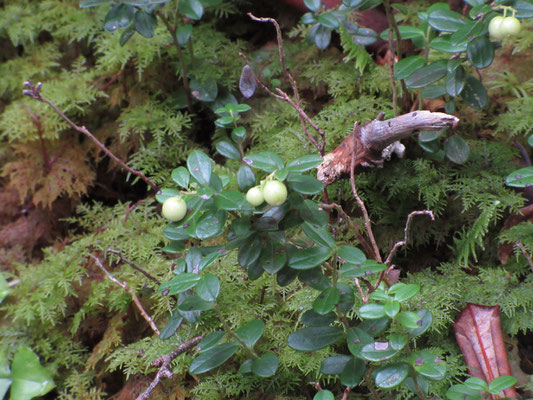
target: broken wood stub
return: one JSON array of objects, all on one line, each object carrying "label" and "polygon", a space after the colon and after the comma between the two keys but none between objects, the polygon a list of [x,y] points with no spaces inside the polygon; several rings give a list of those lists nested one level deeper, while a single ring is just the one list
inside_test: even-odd
[{"label": "broken wood stub", "polygon": [[355,165],[381,167],[384,161],[389,159],[393,153],[403,156],[404,147],[398,141],[423,131],[439,130],[450,127],[455,127],[459,121],[455,116],[443,113],[426,111],[416,111],[387,120],[376,119],[362,126],[357,126],[351,134],[346,137],[344,141],[331,152],[325,155],[323,161],[317,168],[317,179],[328,185],[341,178],[345,174],[349,174],[352,157],[355,153]]},{"label": "broken wood stub", "polygon": [[[496,377],[512,375],[507,354],[500,323],[499,310],[499,306],[489,306],[469,303],[456,320],[453,326],[457,342],[464,356],[468,369],[470,375],[484,380],[488,383],[492,382]],[[493,399],[505,397],[514,398],[518,397],[514,387],[503,390],[503,396],[493,395],[489,398]]]}]

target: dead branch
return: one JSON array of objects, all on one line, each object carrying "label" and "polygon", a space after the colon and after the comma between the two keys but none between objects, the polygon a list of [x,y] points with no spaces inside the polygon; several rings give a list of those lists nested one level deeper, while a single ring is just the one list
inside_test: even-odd
[{"label": "dead branch", "polygon": [[415,111],[387,120],[383,120],[379,117],[362,126],[358,126],[337,148],[324,156],[324,161],[317,168],[317,178],[326,185],[330,184],[341,178],[343,174],[349,174],[352,158],[355,158],[355,166],[381,166],[385,160],[389,159],[393,152],[403,156],[403,145],[394,143],[425,130],[439,130],[449,127],[454,128],[460,120],[454,116],[444,113],[425,111]]},{"label": "dead branch", "polygon": [[134,302],[143,317],[148,323],[152,330],[158,335],[160,335],[160,332],[151,317],[147,314],[135,293],[130,289],[126,282],[121,282],[110,273],[103,265],[100,259],[92,254],[88,254],[95,262],[98,267],[104,272],[108,279],[124,289],[131,295]]},{"label": "dead branch", "polygon": [[122,262],[126,263],[144,275],[149,279],[156,283],[156,284],[161,285],[161,282],[156,278],[148,272],[136,264],[132,261],[122,255],[122,253],[118,250],[110,248],[108,248],[105,253],[107,254],[110,253],[117,255]]},{"label": "dead branch", "polygon": [[436,220],[431,210],[422,210],[420,211],[414,211],[409,214],[407,220],[406,225],[404,231],[404,240],[395,243],[388,256],[385,262],[386,265],[389,265],[394,255],[398,248],[407,244],[408,236],[411,223],[414,216],[419,215],[429,215],[432,221]]},{"label": "dead branch", "polygon": [[155,388],[160,382],[163,378],[172,378],[173,374],[169,367],[171,363],[176,357],[195,346],[197,344],[203,339],[203,336],[197,336],[182,344],[171,352],[162,356],[157,358],[152,364],[153,367],[160,368],[156,375],[156,376],[147,389],[140,395],[135,400],[147,400]]},{"label": "dead branch", "polygon": [[49,100],[41,96],[40,92],[42,87],[40,82],[36,85],[33,84],[31,80],[24,83],[25,91],[24,89],[23,94],[31,97],[34,99],[45,103],[52,107],[57,114],[69,124],[72,128],[88,137],[99,148],[108,156],[128,172],[138,177],[146,183],[157,192],[160,188],[141,172],[133,169],[115,155],[84,126],[78,126],[71,120],[53,103]]},{"label": "dead branch", "polygon": [[523,245],[521,241],[517,241],[516,244],[519,249],[522,253],[530,266],[532,273],[533,271],[533,262],[531,257]]}]

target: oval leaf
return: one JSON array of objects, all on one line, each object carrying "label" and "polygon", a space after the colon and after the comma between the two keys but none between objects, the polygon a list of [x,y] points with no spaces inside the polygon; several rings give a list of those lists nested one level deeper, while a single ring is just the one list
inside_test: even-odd
[{"label": "oval leaf", "polygon": [[202,3],[198,0],[179,0],[179,11],[185,16],[194,20],[198,20],[202,18],[203,12],[203,8]]},{"label": "oval leaf", "polygon": [[421,88],[425,86],[429,85],[437,81],[445,76],[447,72],[447,62],[444,60],[439,60],[417,70],[406,79],[405,82],[408,88]]},{"label": "oval leaf", "polygon": [[155,16],[146,12],[142,10],[138,10],[134,17],[134,25],[137,32],[142,36],[146,38],[150,38],[154,36],[154,31],[157,24],[157,20]]},{"label": "oval leaf", "polygon": [[251,367],[251,371],[256,375],[263,377],[269,377],[275,374],[278,367],[279,362],[278,358],[275,354],[271,353],[266,353],[258,359],[253,360]]},{"label": "oval leaf", "polygon": [[246,156],[243,160],[246,164],[253,168],[260,169],[267,172],[272,172],[278,169],[282,169],[284,166],[282,159],[276,154],[272,152],[262,152]]},{"label": "oval leaf", "polygon": [[196,292],[201,299],[208,301],[215,301],[219,295],[220,289],[220,282],[217,276],[213,274],[205,274],[200,280],[197,285]]},{"label": "oval leaf", "polygon": [[227,158],[234,160],[241,160],[241,154],[235,145],[234,145],[228,141],[223,140],[225,141],[221,141],[216,144],[216,150],[222,155]]},{"label": "oval leaf", "polygon": [[307,171],[314,168],[320,164],[324,160],[321,156],[313,154],[309,154],[295,159],[289,163],[288,162],[287,168],[289,172],[295,173],[299,173]]},{"label": "oval leaf", "polygon": [[112,32],[120,28],[127,27],[125,26],[129,25],[134,16],[134,12],[133,7],[123,4],[119,4],[111,9],[106,15],[104,21],[104,29],[107,31]]},{"label": "oval leaf", "polygon": [[288,339],[288,345],[295,350],[309,351],[318,350],[334,343],[344,335],[343,329],[338,327],[331,327],[309,327],[301,329],[291,334]]},{"label": "oval leaf", "polygon": [[206,154],[198,150],[194,150],[189,156],[187,160],[187,166],[190,173],[201,185],[208,185],[210,181],[212,170],[212,161]]},{"label": "oval leaf", "polygon": [[219,366],[229,359],[238,349],[239,345],[235,343],[223,343],[225,344],[218,345],[200,354],[197,358],[193,360],[188,371],[192,374],[198,374],[206,372]]},{"label": "oval leaf", "polygon": [[467,47],[467,56],[470,61],[475,68],[481,69],[486,68],[492,64],[495,55],[493,43],[485,35],[480,37],[476,38],[469,43]]},{"label": "oval leaf", "polygon": [[287,179],[288,185],[290,188],[300,193],[309,195],[321,193],[324,189],[324,185],[319,180],[312,176],[295,174],[290,174]]},{"label": "oval leaf", "polygon": [[340,375],[340,379],[342,384],[348,387],[354,387],[360,383],[365,373],[366,369],[365,361],[359,358],[351,357],[351,359],[346,363],[345,367]]},{"label": "oval leaf", "polygon": [[462,96],[466,104],[475,109],[480,110],[488,105],[488,95],[485,88],[481,82],[477,79],[471,75],[467,75],[464,90],[463,88]]},{"label": "oval leaf", "polygon": [[262,320],[256,319],[248,322],[244,324],[239,328],[235,332],[240,339],[251,349],[263,334],[265,325]]},{"label": "oval leaf", "polygon": [[340,293],[339,289],[334,287],[330,287],[321,292],[317,297],[313,303],[313,310],[317,313],[323,315],[327,314],[334,309],[339,301],[340,297]]},{"label": "oval leaf", "polygon": [[403,59],[394,65],[394,77],[399,80],[407,78],[412,73],[425,65],[425,59],[420,56],[410,56]]},{"label": "oval leaf", "polygon": [[469,147],[467,143],[459,136],[453,135],[445,142],[444,148],[447,158],[451,161],[457,164],[462,164],[467,161],[469,154]]},{"label": "oval leaf", "polygon": [[407,377],[409,373],[409,365],[405,363],[395,363],[382,368],[378,369],[376,373],[375,380],[376,386],[386,389],[392,388],[402,383]]},{"label": "oval leaf", "polygon": [[331,256],[333,250],[331,248],[319,246],[305,249],[299,249],[290,255],[289,260],[289,266],[294,269],[302,270],[309,269],[313,268],[319,265],[326,260]]},{"label": "oval leaf", "polygon": [[527,167],[512,172],[512,173],[507,176],[505,183],[509,186],[523,188],[527,186],[533,185],[533,167]]}]

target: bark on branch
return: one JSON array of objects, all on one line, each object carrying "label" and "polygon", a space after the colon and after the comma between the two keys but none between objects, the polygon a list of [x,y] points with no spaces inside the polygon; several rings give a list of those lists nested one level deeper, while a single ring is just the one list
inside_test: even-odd
[{"label": "bark on branch", "polygon": [[425,111],[416,111],[387,120],[383,120],[382,114],[374,120],[362,126],[356,126],[353,132],[338,146],[332,152],[325,155],[324,160],[317,168],[317,178],[326,185],[330,184],[341,178],[342,174],[349,174],[353,155],[355,154],[355,166],[382,166],[383,162],[389,159],[392,153],[397,153],[401,158],[405,146],[395,142],[425,130],[439,130],[449,127],[454,128],[460,120],[454,116],[444,113]]}]

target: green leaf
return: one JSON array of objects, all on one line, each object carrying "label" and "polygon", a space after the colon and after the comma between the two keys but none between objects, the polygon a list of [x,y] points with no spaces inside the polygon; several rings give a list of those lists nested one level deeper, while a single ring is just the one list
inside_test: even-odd
[{"label": "green leaf", "polygon": [[323,50],[324,50],[329,46],[331,39],[331,29],[328,28],[320,24],[318,24],[314,33],[314,41],[318,49]]},{"label": "green leaf", "polygon": [[133,7],[123,4],[119,4],[111,9],[106,15],[104,19],[104,29],[107,31],[112,32],[120,28],[126,27],[130,24],[134,16],[134,12]]},{"label": "green leaf", "polygon": [[405,80],[407,87],[413,89],[417,88],[421,88],[429,85],[439,80],[445,76],[447,72],[447,64],[446,60],[439,60],[417,70],[407,78]]},{"label": "green leaf", "polygon": [[5,394],[8,390],[12,383],[11,375],[11,371],[9,367],[9,363],[5,354],[0,352],[0,399],[4,399]]},{"label": "green leaf", "polygon": [[313,400],[335,400],[334,396],[332,392],[328,390],[322,390],[318,392],[317,392],[313,398]]},{"label": "green leaf", "polygon": [[245,323],[239,328],[235,330],[235,334],[250,348],[253,348],[256,343],[263,334],[265,325],[262,321],[258,319],[254,319]]},{"label": "green leaf", "polygon": [[488,95],[485,88],[481,82],[477,79],[471,75],[467,75],[466,80],[465,86],[462,93],[462,96],[466,104],[475,109],[480,110],[488,105]]},{"label": "green leaf", "polygon": [[533,17],[533,3],[532,5],[530,1],[516,0],[518,1],[514,2],[513,7],[517,12],[516,17],[520,19],[531,18]]},{"label": "green leaf", "polygon": [[319,14],[318,21],[319,23],[327,28],[331,29],[335,29],[339,27],[339,21],[335,15],[331,12],[327,12],[320,15]]},{"label": "green leaf", "polygon": [[485,28],[485,23],[481,20],[474,22],[465,20],[465,24],[454,33],[452,35],[450,38],[450,42],[453,44],[463,44],[471,38],[475,38],[480,36]]},{"label": "green leaf", "polygon": [[327,314],[335,308],[340,299],[340,290],[334,287],[329,287],[321,292],[313,302],[313,310],[319,314],[323,315]]},{"label": "green leaf", "polygon": [[223,191],[215,196],[215,203],[217,208],[223,210],[250,210],[253,208],[246,201],[244,194],[240,192],[236,191]]},{"label": "green leaf", "polygon": [[11,365],[12,371],[12,383],[10,391],[10,400],[28,400],[38,396],[42,396],[51,391],[55,386],[50,372],[41,365],[38,357],[29,347],[21,346],[15,354]]},{"label": "green leaf", "polygon": [[181,46],[185,46],[189,40],[191,36],[193,27],[191,24],[187,24],[179,27],[176,32],[176,37],[179,45]]},{"label": "green leaf", "polygon": [[397,283],[389,288],[388,293],[394,295],[394,299],[399,302],[402,302],[416,295],[420,290],[420,286],[416,284],[411,284]]},{"label": "green leaf", "polygon": [[430,43],[430,48],[439,51],[447,53],[458,53],[466,51],[467,43],[452,43],[450,39],[452,35],[440,35],[432,40]]},{"label": "green leaf", "polygon": [[499,376],[489,383],[488,387],[488,391],[492,394],[497,394],[503,390],[508,388],[516,384],[517,380],[518,379],[513,376]]},{"label": "green leaf", "polygon": [[135,34],[136,30],[135,26],[132,24],[133,25],[128,25],[124,30],[121,35],[119,41],[120,46],[124,46],[131,37]]},{"label": "green leaf", "polygon": [[387,316],[391,318],[395,318],[396,313],[397,315],[400,309],[400,303],[397,301],[390,301],[384,304],[384,311]]},{"label": "green leaf", "polygon": [[446,397],[451,400],[482,400],[481,394],[479,390],[472,389],[462,384],[457,385],[453,385],[446,393]]},{"label": "green leaf", "polygon": [[431,99],[440,97],[446,94],[446,90],[444,86],[442,85],[430,85],[432,86],[428,86],[424,87],[420,93],[420,96],[425,99]]},{"label": "green leaf", "polygon": [[333,251],[331,248],[327,247],[320,246],[316,246],[311,248],[299,249],[289,256],[289,266],[294,269],[300,270],[309,269],[313,268],[319,265],[330,257]]},{"label": "green leaf", "polygon": [[[9,293],[10,292],[10,288],[8,283],[7,281],[1,272],[0,273],[0,303],[2,303],[2,302]],[[1,361],[1,357],[0,359]],[[1,368],[0,370],[1,372]]]},{"label": "green leaf", "polygon": [[316,203],[311,200],[307,199],[297,206],[297,208],[302,219],[312,224],[322,227],[326,226],[329,222],[329,218],[326,212]]},{"label": "green leaf", "polygon": [[457,97],[461,93],[464,88],[466,80],[466,73],[463,67],[460,66],[447,73],[445,81],[446,91],[449,95],[453,97]]},{"label": "green leaf", "polygon": [[279,362],[278,358],[275,354],[271,353],[266,353],[258,359],[253,360],[251,367],[252,372],[256,375],[263,377],[269,377],[275,374],[278,367]]},{"label": "green leaf", "polygon": [[152,38],[154,35],[154,31],[157,24],[157,18],[152,14],[150,14],[142,10],[138,10],[134,17],[134,25],[137,32],[142,36],[146,38]]},{"label": "green leaf", "polygon": [[183,273],[176,276],[169,281],[162,283],[157,292],[161,294],[164,291],[169,290],[168,295],[172,295],[183,292],[196,286],[201,278],[198,274],[192,273]]},{"label": "green leaf", "polygon": [[242,164],[239,168],[237,175],[237,181],[238,185],[241,190],[245,191],[249,189],[255,185],[255,176],[253,170],[247,165]]},{"label": "green leaf", "polygon": [[212,332],[203,338],[199,344],[197,346],[198,352],[202,353],[212,348],[218,344],[223,338],[225,336],[225,332],[220,330],[217,330]]},{"label": "green leaf", "polygon": [[376,371],[375,380],[376,386],[381,387],[379,388],[389,389],[399,385],[406,379],[409,373],[409,365],[405,363],[394,363],[381,368]]},{"label": "green leaf", "polygon": [[351,353],[356,357],[361,357],[360,352],[363,347],[368,344],[373,343],[373,337],[365,331],[358,327],[350,328],[347,333],[347,341],[348,347]]},{"label": "green leaf", "polygon": [[319,10],[321,6],[321,0],[304,0],[304,3],[307,8],[312,11],[315,12]]},{"label": "green leaf", "polygon": [[412,353],[410,357],[410,362],[415,371],[419,374],[431,380],[441,380],[445,377],[446,373],[446,363],[438,357],[426,350],[423,350]]},{"label": "green leaf", "polygon": [[397,349],[394,349],[389,342],[375,342],[365,345],[361,350],[360,355],[365,359],[369,361],[383,361],[388,359],[392,357],[397,354],[401,350]]},{"label": "green leaf", "polygon": [[313,310],[308,310],[301,316],[301,321],[304,325],[309,326],[328,326],[332,323],[337,320],[337,315],[333,312],[327,313],[323,315],[318,313]]},{"label": "green leaf", "polygon": [[368,319],[363,321],[363,322],[357,326],[369,334],[373,337],[375,337],[385,331],[389,325],[390,321],[391,320],[387,317],[376,319]]},{"label": "green leaf", "polygon": [[236,146],[229,142],[229,141],[224,140],[219,142],[216,145],[216,150],[222,155],[227,158],[234,160],[241,160],[241,155],[239,151]]},{"label": "green leaf", "polygon": [[478,377],[472,377],[465,380],[464,385],[471,389],[478,391],[487,391],[489,387],[488,383],[484,380]]},{"label": "green leaf", "polygon": [[347,245],[340,247],[337,252],[337,256],[341,258],[344,261],[351,264],[362,264],[366,261],[366,257],[364,253],[359,249],[353,246]]},{"label": "green leaf", "polygon": [[[417,27],[404,25],[400,25],[398,26],[400,34],[402,40],[424,38],[425,34],[424,31]],[[389,29],[385,29],[380,35],[380,38],[384,40],[388,40]],[[396,40],[395,32],[393,32],[393,39]],[[402,78],[397,78],[400,79]]]},{"label": "green leaf", "polygon": [[170,338],[176,331],[181,325],[184,319],[179,310],[176,310],[172,312],[170,317],[165,327],[161,332],[160,335],[160,339],[164,340]]},{"label": "green leaf", "polygon": [[199,219],[197,223],[195,232],[198,239],[205,239],[215,237],[221,234],[223,231],[227,215],[226,211],[220,210],[213,214],[205,214]]},{"label": "green leaf", "polygon": [[395,79],[399,80],[407,78],[411,74],[416,70],[423,67],[425,64],[425,59],[420,56],[410,56],[403,59],[394,65],[394,75]]},{"label": "green leaf", "polygon": [[346,355],[338,355],[336,356],[332,356],[325,359],[323,361],[321,364],[320,373],[328,375],[340,375],[344,369],[346,365],[353,357]]},{"label": "green leaf", "polygon": [[252,373],[252,365],[253,359],[246,359],[241,365],[239,369],[239,373],[244,374],[248,374]]},{"label": "green leaf", "polygon": [[441,131],[422,131],[419,133],[418,140],[423,143],[427,142],[431,142],[435,140],[441,136],[443,132],[443,130],[439,130]]},{"label": "green leaf", "polygon": [[287,168],[289,172],[294,173],[301,173],[309,170],[314,168],[320,164],[324,160],[321,156],[313,154],[309,154],[295,159],[287,164]]},{"label": "green leaf", "polygon": [[336,246],[336,242],[328,231],[327,229],[319,227],[318,225],[314,225],[307,223],[309,222],[304,222],[301,227],[307,236],[315,243],[320,246],[323,246],[333,248]]},{"label": "green leaf", "polygon": [[210,181],[212,170],[212,161],[206,154],[198,150],[194,150],[196,151],[191,152],[187,160],[187,166],[190,173],[201,185],[208,185]]},{"label": "green leaf", "polygon": [[307,351],[312,351],[320,349],[330,345],[339,340],[344,334],[342,328],[336,327],[325,327],[308,327],[298,330],[290,335],[288,339],[288,346],[296,350]]},{"label": "green leaf", "polygon": [[321,193],[324,189],[324,185],[319,180],[312,176],[296,174],[290,174],[287,179],[288,186],[293,190],[300,193],[309,195]]},{"label": "green leaf", "polygon": [[[198,100],[204,102],[213,102],[217,97],[218,93],[218,89],[216,81],[212,79],[201,81],[196,79],[192,79],[189,84],[192,96]],[[193,1],[198,1],[196,0],[190,0]]]},{"label": "green leaf", "polygon": [[231,135],[232,140],[237,143],[243,143],[246,138],[246,131],[244,127],[240,126],[233,129]]},{"label": "green leaf", "polygon": [[331,281],[324,275],[320,266],[305,270],[299,270],[298,277],[301,282],[306,284],[314,289],[322,291],[327,288],[332,287]]},{"label": "green leaf", "polygon": [[420,335],[426,331],[431,325],[432,321],[432,316],[431,312],[425,309],[421,309],[423,310],[417,310],[416,312],[420,318],[417,322],[417,328],[411,329],[410,328],[407,332],[412,336],[416,336]]},{"label": "green leaf", "polygon": [[413,312],[407,311],[402,311],[396,315],[396,320],[407,329],[414,329],[419,328],[419,324],[418,323],[421,319],[419,315]]},{"label": "green leaf", "polygon": [[199,280],[197,285],[196,292],[201,299],[208,301],[215,301],[219,295],[220,289],[220,282],[217,276],[213,274],[206,274]]},{"label": "green leaf", "polygon": [[243,243],[239,249],[238,254],[238,259],[240,266],[247,267],[253,264],[259,259],[262,243],[260,239],[255,236],[251,236]]},{"label": "green leaf", "polygon": [[476,38],[469,43],[467,47],[467,57],[474,67],[481,69],[486,68],[491,65],[494,59],[495,54],[494,50],[494,46],[487,36],[483,36]]},{"label": "green leaf", "polygon": [[513,171],[512,173],[508,175],[505,181],[506,185],[513,187],[523,188],[529,185],[533,185],[533,167],[529,166],[531,167],[527,167]]},{"label": "green leaf", "polygon": [[179,11],[185,16],[194,20],[198,20],[202,18],[203,12],[203,6],[199,0],[179,0]]},{"label": "green leaf", "polygon": [[389,342],[392,348],[396,350],[400,350],[404,348],[408,341],[408,337],[405,335],[401,334],[397,334],[395,335],[391,335],[389,338]]},{"label": "green leaf", "polygon": [[[186,189],[188,188],[190,180],[190,173],[185,167],[181,166],[172,171],[171,176],[174,182],[180,186]],[[165,190],[164,188],[163,191]]]},{"label": "green leaf", "polygon": [[436,10],[429,13],[428,20],[428,24],[435,29],[439,31],[450,32],[455,32],[459,29],[465,24],[461,14],[454,11],[446,10]]},{"label": "green leaf", "polygon": [[246,156],[243,160],[244,162],[253,168],[256,168],[268,172],[272,172],[278,169],[282,169],[284,166],[282,159],[276,154],[272,152],[262,152]]},{"label": "green leaf", "polygon": [[204,311],[209,310],[213,308],[213,302],[204,300],[197,295],[191,295],[186,298],[179,306],[179,310],[187,312],[194,311]]},{"label": "green leaf", "polygon": [[385,312],[384,305],[382,304],[370,303],[364,305],[360,307],[359,312],[360,317],[364,319],[376,319],[384,317],[386,315]]},{"label": "green leaf", "polygon": [[341,282],[337,282],[337,287],[340,291],[341,296],[338,305],[339,310],[343,313],[346,313],[352,309],[354,305],[355,301],[354,291],[350,286],[346,284]]},{"label": "green leaf", "polygon": [[457,135],[453,135],[445,142],[444,148],[447,158],[451,161],[457,164],[462,164],[466,162],[468,158],[470,150],[468,145],[464,139]]},{"label": "green leaf", "polygon": [[354,357],[351,358],[346,364],[340,376],[340,380],[343,385],[349,387],[353,387],[359,384],[364,376],[366,369],[365,361]]},{"label": "green leaf", "polygon": [[82,8],[90,8],[99,6],[103,4],[108,4],[112,1],[110,0],[82,0],[80,3],[79,7]]},{"label": "green leaf", "polygon": [[200,354],[197,358],[193,360],[188,371],[192,374],[198,374],[206,372],[219,366],[229,359],[238,349],[239,345],[235,343],[225,343],[216,346]]},{"label": "green leaf", "polygon": [[274,274],[280,270],[284,267],[287,261],[287,254],[284,247],[269,240],[263,247],[260,254],[259,261],[262,267],[267,273]]}]

